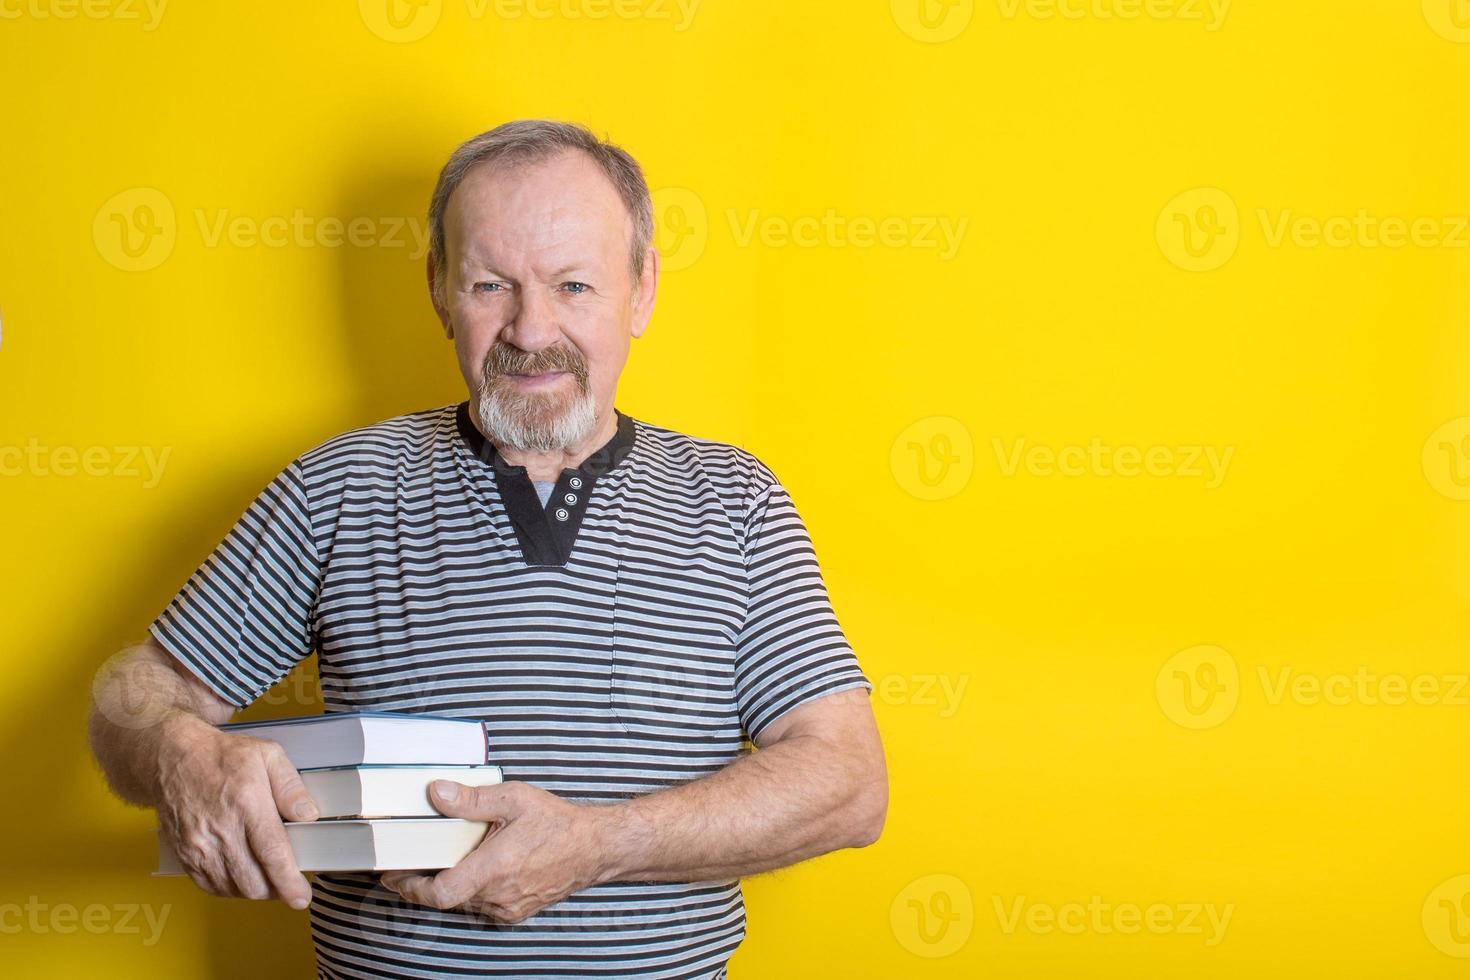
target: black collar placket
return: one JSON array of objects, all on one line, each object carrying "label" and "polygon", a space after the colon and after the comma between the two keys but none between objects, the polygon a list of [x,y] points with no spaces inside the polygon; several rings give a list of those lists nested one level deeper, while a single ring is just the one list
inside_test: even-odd
[{"label": "black collar placket", "polygon": [[563,469],[547,504],[543,506],[525,467],[509,464],[471,421],[468,401],[457,406],[456,418],[458,431],[473,454],[491,469],[525,562],[531,566],[564,566],[568,561],[596,482],[619,465],[633,448],[636,434],[634,420],[616,409],[617,427],[613,437],[574,469]]}]

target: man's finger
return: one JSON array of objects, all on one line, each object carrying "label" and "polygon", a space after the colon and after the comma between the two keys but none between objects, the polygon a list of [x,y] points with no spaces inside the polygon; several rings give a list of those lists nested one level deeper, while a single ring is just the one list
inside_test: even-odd
[{"label": "man's finger", "polygon": [[282,819],[301,822],[313,821],[318,817],[319,812],[297,771],[291,764],[284,751],[272,744],[265,751],[265,763],[275,804]]},{"label": "man's finger", "polygon": [[[474,872],[445,880],[446,871],[432,876],[416,875],[397,881],[393,888],[404,898],[416,904],[443,910],[454,908],[463,904],[475,896],[478,886]],[[474,855],[470,855],[458,868],[462,868]]]},{"label": "man's finger", "polygon": [[294,909],[305,909],[311,900],[311,885],[298,869],[293,851],[283,825],[275,815],[267,813],[256,817],[246,816],[245,828],[250,848],[278,896]]},{"label": "man's finger", "polygon": [[419,879],[427,880],[428,876],[422,875],[412,872],[400,871],[396,872],[388,872],[381,875],[380,882],[384,887],[402,895],[402,886],[410,880]]},{"label": "man's finger", "polygon": [[438,906],[448,908],[457,907],[492,889],[498,876],[494,871],[496,861],[494,848],[483,844],[453,867],[444,870],[433,876],[427,888],[435,899],[446,904]]},{"label": "man's finger", "polygon": [[238,894],[243,897],[254,900],[262,900],[270,897],[270,889],[260,867],[246,842],[242,840],[236,842],[227,842],[224,849],[224,864]]},{"label": "man's finger", "polygon": [[209,894],[221,897],[234,897],[235,891],[227,873],[222,865],[211,864],[196,870],[186,866],[185,869],[190,877],[199,888]]},{"label": "man's finger", "polygon": [[408,872],[389,872],[379,878],[382,883],[408,900],[417,904],[440,909],[450,909],[463,905],[483,890],[489,880],[488,869],[493,859],[482,844],[454,866],[433,875],[425,875]]},{"label": "man's finger", "polygon": [[210,846],[203,848],[186,848],[180,844],[180,834],[171,835],[182,864],[195,884],[208,893],[223,897],[234,897],[236,890],[222,859],[223,844],[216,837]]}]

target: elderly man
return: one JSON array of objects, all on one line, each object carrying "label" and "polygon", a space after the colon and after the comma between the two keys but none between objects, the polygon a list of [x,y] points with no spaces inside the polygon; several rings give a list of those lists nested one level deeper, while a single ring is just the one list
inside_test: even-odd
[{"label": "elderly man", "polygon": [[[442,171],[430,205],[429,293],[468,386],[469,400],[342,434],[296,458],[275,478],[152,626],[150,640],[119,659],[97,684],[98,701],[142,691],[158,709],[145,727],[93,710],[93,747],[115,790],[127,800],[151,806],[193,880],[210,893],[308,905],[321,976],[591,976],[721,977],[745,930],[739,878],[877,839],[887,807],[886,770],[863,675],[832,612],[807,532],[782,484],[749,452],[637,421],[615,408],[618,376],[652,312],[659,274],[650,197],[639,165],[624,151],[571,124],[523,120],[503,125],[458,147]],[[216,729],[316,650],[326,710],[393,710],[482,719],[507,782],[487,789],[436,783],[432,801],[445,815],[493,822],[492,831],[463,863],[439,873],[319,874],[311,883],[296,869],[281,821],[316,817],[298,775],[275,744]]]}]

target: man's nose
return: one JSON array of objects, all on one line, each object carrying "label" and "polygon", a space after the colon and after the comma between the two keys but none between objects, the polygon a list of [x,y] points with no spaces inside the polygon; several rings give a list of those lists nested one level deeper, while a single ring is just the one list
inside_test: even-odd
[{"label": "man's nose", "polygon": [[511,319],[502,329],[502,339],[522,350],[533,353],[554,345],[561,338],[561,330],[553,298],[540,289],[532,288],[521,292]]}]

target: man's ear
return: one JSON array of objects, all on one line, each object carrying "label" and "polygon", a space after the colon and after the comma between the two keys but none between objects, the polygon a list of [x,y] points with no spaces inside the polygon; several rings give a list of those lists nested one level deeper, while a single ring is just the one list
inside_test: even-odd
[{"label": "man's ear", "polygon": [[660,273],[660,261],[657,247],[650,246],[645,254],[642,271],[638,282],[634,285],[633,300],[633,313],[631,325],[631,335],[635,338],[641,337],[649,323],[655,302]]},{"label": "man's ear", "polygon": [[453,340],[453,326],[447,310],[440,302],[438,293],[436,289],[436,271],[432,256],[426,262],[427,281],[432,305],[441,323],[447,339]]}]

